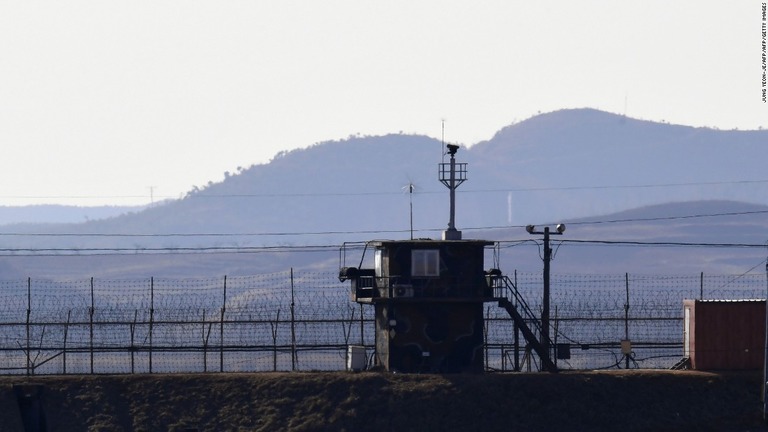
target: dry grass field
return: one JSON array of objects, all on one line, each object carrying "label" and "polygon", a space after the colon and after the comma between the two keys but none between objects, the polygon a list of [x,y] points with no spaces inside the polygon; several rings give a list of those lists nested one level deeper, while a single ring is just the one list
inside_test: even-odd
[{"label": "dry grass field", "polygon": [[13,385],[42,384],[41,402],[48,431],[427,431],[765,431],[760,400],[762,373],[709,373],[688,371],[632,370],[614,371],[465,375],[405,375],[368,372],[140,375],[90,376],[0,377],[0,431],[24,431],[23,424]]}]

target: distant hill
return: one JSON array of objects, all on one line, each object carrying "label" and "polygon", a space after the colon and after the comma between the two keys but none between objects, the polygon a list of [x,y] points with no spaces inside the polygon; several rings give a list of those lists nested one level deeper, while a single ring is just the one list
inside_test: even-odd
[{"label": "distant hill", "polygon": [[[648,206],[607,215],[569,220],[553,221],[551,226],[558,222],[566,223],[566,232],[561,236],[551,236],[552,243],[557,249],[551,266],[552,272],[613,274],[620,273],[667,274],[743,274],[747,272],[764,273],[767,249],[768,229],[768,206],[729,201],[714,200],[671,203]],[[500,254],[506,269],[540,270],[542,266],[540,251],[542,235],[529,236],[521,226],[474,232],[473,236],[492,239],[516,246],[505,249]],[[518,244],[525,239],[537,241]]]},{"label": "distant hill", "polygon": [[486,194],[486,208],[498,215],[507,215],[508,203],[504,198],[511,198],[511,222],[522,223],[605,214],[655,204],[682,201],[714,200],[721,199],[765,204],[766,179],[761,160],[768,155],[768,131],[724,131],[643,121],[589,109],[559,111],[542,115],[502,129],[490,140],[471,147],[472,158],[478,162],[472,165],[473,172],[487,173],[490,178],[481,185],[472,184],[472,188],[507,189],[511,192],[505,197],[500,194]]},{"label": "distant hill", "polygon": [[[409,239],[412,203],[414,236],[437,238],[448,223],[448,191],[437,179],[438,162],[447,161],[442,143],[429,137],[397,134],[326,142],[276,155],[269,163],[252,166],[207,187],[190,191],[186,197],[118,216],[65,224],[3,226],[3,241],[9,253],[26,254],[22,249],[66,248],[77,252],[87,248],[168,249],[168,255],[135,269],[142,272],[168,269],[202,270],[170,252],[182,248],[200,248],[333,245],[376,238]],[[722,213],[734,207],[765,204],[765,188],[768,183],[763,166],[768,156],[768,131],[723,131],[644,121],[590,109],[576,109],[543,114],[502,129],[489,140],[459,150],[456,160],[468,163],[469,180],[458,189],[456,226],[471,236],[477,231],[494,239],[514,234],[514,238],[528,237],[519,227],[547,222],[577,221],[590,217],[621,217],[621,211],[658,212],[661,216],[694,202],[703,202],[707,212]],[[598,239],[621,233],[640,238],[657,238],[660,232],[675,238],[688,235],[687,220],[670,220],[636,225],[600,224],[569,228],[567,238],[584,231]],[[743,226],[744,217],[701,220],[714,223],[726,238],[768,238],[762,230],[764,220],[750,222],[750,227]],[[263,268],[273,268],[276,261],[261,254],[222,260],[220,271],[243,271],[238,262],[260,263]],[[711,230],[699,225],[687,239],[701,238]],[[304,254],[293,254],[305,266],[317,261]],[[33,270],[13,259],[17,268]],[[416,186],[413,194],[408,193],[408,184]],[[684,203],[654,208],[649,206]],[[47,269],[60,266],[49,262]],[[683,211],[704,211],[689,207]],[[284,261],[281,268],[293,265]]]},{"label": "distant hill", "polygon": [[[575,109],[543,114],[502,129],[491,139],[458,151],[457,160],[469,163],[469,180],[458,189],[457,226],[464,227],[516,225],[605,214],[656,204],[681,201],[726,200],[765,204],[766,178],[763,165],[768,156],[768,131],[723,131],[642,121],[591,109]],[[268,163],[253,166],[203,188],[191,190],[185,198],[105,221],[93,221],[63,228],[68,231],[89,232],[167,233],[172,232],[282,233],[254,243],[297,242],[286,233],[313,233],[375,231],[407,237],[409,228],[409,198],[413,198],[413,228],[427,233],[447,226],[448,190],[437,181],[437,164],[444,160],[441,142],[422,136],[396,134],[325,142],[303,149],[280,153]],[[408,183],[416,185],[413,196],[406,193]]]}]

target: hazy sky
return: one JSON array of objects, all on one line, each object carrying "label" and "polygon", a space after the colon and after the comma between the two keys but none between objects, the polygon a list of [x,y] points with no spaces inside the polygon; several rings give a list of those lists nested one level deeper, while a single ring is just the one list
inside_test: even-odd
[{"label": "hazy sky", "polygon": [[444,118],[447,141],[469,145],[490,138],[498,129],[536,114],[563,108],[591,107],[644,119],[725,129],[768,127],[768,104],[762,103],[762,1],[437,1],[255,1],[22,1],[0,0],[0,206],[51,202],[86,205],[149,203],[151,189],[155,199],[180,196],[195,186],[223,179],[223,172],[267,161],[278,152],[355,134],[418,133],[439,138]]}]

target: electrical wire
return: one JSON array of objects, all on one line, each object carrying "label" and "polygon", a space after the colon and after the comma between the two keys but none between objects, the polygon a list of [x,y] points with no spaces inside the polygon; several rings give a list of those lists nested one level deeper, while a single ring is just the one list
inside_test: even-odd
[{"label": "electrical wire", "polygon": [[[404,230],[370,230],[348,231],[330,231],[308,232],[283,232],[243,233],[135,233],[43,233],[39,232],[31,233],[9,232],[4,233],[0,232],[0,236],[31,237],[114,237],[119,238],[124,237],[128,238],[135,237],[141,238],[186,237],[245,237],[268,236],[298,236],[323,235],[375,234],[386,233],[404,233],[410,231],[406,229]],[[437,231],[438,229],[432,230],[418,230],[421,231]]]},{"label": "electrical wire", "polygon": [[[171,253],[176,254],[205,253],[256,253],[268,251],[316,251],[339,247],[335,245],[299,245],[294,246],[230,247],[145,247],[123,248],[1,248],[0,254],[7,256],[33,255],[38,256],[69,254],[108,255]],[[157,238],[244,237],[343,235],[366,234],[400,234],[410,232],[408,229],[396,230],[321,231],[316,232],[210,233],[77,233],[73,232],[57,233],[34,232],[30,233],[8,232],[0,232],[0,237],[66,237]],[[634,241],[568,239],[560,239],[557,249],[563,244],[582,245],[597,245],[631,247],[702,247],[725,248],[764,248],[765,244],[729,243]],[[645,218],[635,218],[578,222],[571,222],[572,225],[596,225],[610,223],[626,223],[644,221],[658,221],[710,217],[742,216],[768,213],[768,210],[672,216]],[[532,239],[498,240],[499,247],[509,248],[532,242],[540,248],[540,244]],[[465,228],[463,230],[490,230],[524,228],[520,226],[490,226]],[[442,231],[438,228],[416,230],[422,232]]]},{"label": "electrical wire", "polygon": [[746,271],[741,274],[735,276],[731,278],[723,284],[716,289],[722,289],[730,285],[737,280],[742,278],[760,266],[761,266],[767,262],[768,262],[768,259],[765,259],[760,262]]},{"label": "electrical wire", "polygon": [[152,247],[122,248],[118,247],[110,248],[0,248],[0,256],[12,257],[73,256],[111,256],[134,255],[181,255],[204,254],[248,254],[263,253],[294,252],[312,253],[325,252],[331,250],[335,251],[340,247],[337,245],[304,245],[300,246],[285,246],[223,247]]},{"label": "electrical wire", "polygon": [[[42,256],[57,255],[65,253],[71,254],[96,255],[154,254],[229,253],[293,252],[314,252],[339,249],[339,245],[324,244],[326,245],[293,245],[271,246],[207,246],[185,247],[124,247],[102,248],[0,248],[0,256]],[[560,244],[591,245],[637,247],[685,247],[742,248],[764,248],[766,245],[758,244],[730,243],[702,243],[668,242],[611,241],[599,240],[559,240]],[[513,240],[511,241],[499,241],[500,244],[509,243],[516,246],[531,242],[540,247],[540,243],[530,240]]]},{"label": "electrical wire", "polygon": [[[478,189],[472,189],[456,190],[460,194],[483,193],[535,192],[556,191],[630,189],[666,188],[679,187],[702,186],[741,185],[768,183],[768,180],[737,180],[733,181],[691,182],[630,185],[609,185],[605,186],[589,185],[585,186],[510,188]],[[195,199],[204,198],[270,198],[311,197],[327,197],[338,196],[342,197],[355,196],[370,196],[401,195],[401,192],[341,192],[309,193],[305,192],[297,193],[264,193],[242,194],[217,194],[205,192],[205,188],[194,191],[189,191],[186,197]],[[149,198],[145,195],[39,195],[1,195],[0,199],[126,199]],[[443,190],[422,190],[415,194],[432,194],[443,193]],[[178,199],[178,196],[171,196],[155,195],[154,199]]]},{"label": "electrical wire", "polygon": [[656,241],[652,242],[634,241],[590,240],[562,239],[561,243],[582,244],[615,245],[622,246],[657,247],[697,247],[720,248],[765,248],[765,244],[731,243],[714,243],[692,242],[664,242]]},{"label": "electrical wire", "polygon": [[768,210],[760,210],[758,211],[728,212],[724,213],[704,214],[673,216],[669,216],[646,218],[636,218],[620,219],[600,221],[569,222],[569,225],[594,225],[614,223],[640,222],[653,221],[663,221],[685,219],[731,216],[740,216],[760,214],[768,214]]},{"label": "electrical wire", "polygon": [[[367,230],[345,231],[319,231],[315,232],[307,231],[302,232],[224,233],[104,233],[52,233],[34,232],[30,233],[12,232],[0,232],[0,236],[22,236],[37,237],[41,236],[60,237],[236,237],[259,236],[293,236],[326,235],[375,234],[395,234],[411,232],[408,228],[398,230]],[[768,214],[768,210],[762,211],[751,211],[670,216],[647,218],[635,218],[573,222],[569,222],[568,225],[596,225],[614,223],[626,223],[652,221],[664,221],[684,219],[714,217],[743,216],[761,214]],[[461,230],[468,231],[477,231],[504,230],[524,228],[524,225],[507,225],[501,226],[466,227]],[[444,230],[440,228],[427,228],[414,231],[423,232],[438,232]]]}]

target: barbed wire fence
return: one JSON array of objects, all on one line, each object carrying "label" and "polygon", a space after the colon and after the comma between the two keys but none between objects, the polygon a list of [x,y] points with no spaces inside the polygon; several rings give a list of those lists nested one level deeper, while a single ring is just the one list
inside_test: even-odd
[{"label": "barbed wire fence", "polygon": [[[0,374],[103,374],[344,370],[349,345],[365,345],[370,359],[375,343],[373,308],[351,302],[348,283],[340,283],[335,272],[289,272],[233,277],[176,279],[151,278],[119,280],[95,278],[67,281],[29,279],[0,281]],[[700,275],[551,275],[553,338],[559,349],[569,350],[569,358],[558,360],[560,369],[639,368],[668,368],[683,356],[683,299],[762,299],[766,298],[766,275]],[[485,303],[487,370],[530,370],[536,364],[525,356],[511,317],[494,303]],[[514,272],[510,277],[533,311],[541,311],[542,274]],[[620,341],[631,340],[632,354],[624,355]]]}]

